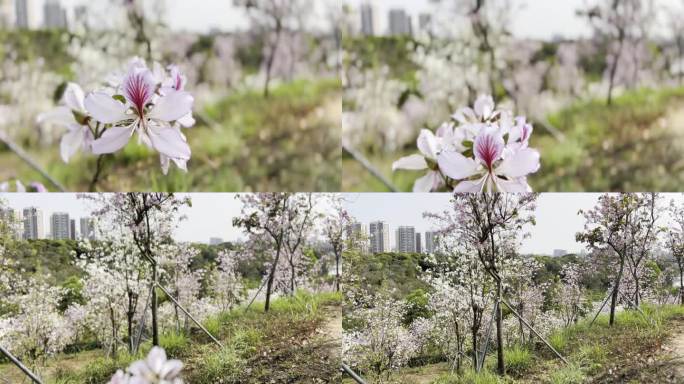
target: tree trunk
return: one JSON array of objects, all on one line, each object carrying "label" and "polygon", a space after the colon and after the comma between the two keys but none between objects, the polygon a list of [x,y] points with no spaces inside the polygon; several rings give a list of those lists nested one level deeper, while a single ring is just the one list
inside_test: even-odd
[{"label": "tree trunk", "polygon": [[290,286],[291,296],[294,296],[296,287],[295,284],[295,267],[294,263],[290,263],[291,274],[290,279]]},{"label": "tree trunk", "polygon": [[637,309],[639,307],[640,301],[640,287],[639,280],[635,278],[635,294],[634,303]]},{"label": "tree trunk", "polygon": [[624,264],[624,257],[621,259],[619,272],[615,283],[613,293],[612,293],[610,313],[609,324],[611,327],[614,323],[615,317],[615,312],[619,291],[619,287],[623,272]]},{"label": "tree trunk", "polygon": [[682,269],[680,269],[680,305],[684,305],[684,270]]},{"label": "tree trunk", "polygon": [[133,309],[133,299],[132,292],[128,291],[128,304],[127,319],[127,323],[128,351],[131,355],[133,351],[133,320],[135,313]]},{"label": "tree trunk", "polygon": [[152,322],[153,346],[159,346],[159,342],[158,321],[157,313],[158,299],[156,290],[157,288],[158,275],[157,274],[157,268],[156,264],[153,264],[153,283],[151,295],[151,300]]},{"label": "tree trunk", "polygon": [[270,308],[270,300],[272,292],[275,275],[280,256],[281,248],[280,243],[277,246],[276,256],[270,271],[267,283],[266,292],[265,304],[264,308],[265,312],[268,312]]},{"label": "tree trunk", "polygon": [[471,332],[473,352],[473,356],[472,358],[473,362],[473,366],[476,367],[478,366],[478,347],[477,328],[475,325],[477,322],[477,313],[474,307],[473,309],[473,324],[471,328]]},{"label": "tree trunk", "polygon": [[617,71],[619,60],[621,56],[624,42],[624,37],[621,35],[625,32],[620,31],[620,35],[618,49],[614,61],[611,66],[609,76],[609,86],[607,98],[607,104],[608,106],[612,105],[613,96],[612,96],[614,88],[615,82],[615,78]]},{"label": "tree trunk", "polygon": [[339,252],[336,252],[336,281],[335,283],[336,287],[336,291],[339,292],[340,290],[340,275],[339,271],[340,257]]},{"label": "tree trunk", "polygon": [[270,96],[269,88],[271,80],[271,73],[275,58],[280,42],[282,30],[282,25],[280,21],[277,21],[275,30],[276,36],[274,44],[272,46],[266,65],[266,78],[264,86],[264,97],[267,98]]},{"label": "tree trunk", "polygon": [[[499,375],[504,376],[505,374],[504,352],[503,347],[503,317],[501,305],[498,305],[496,312],[496,321],[497,343],[497,370]],[[497,292],[498,302],[501,302],[502,297],[502,292],[501,281],[497,281]]]}]

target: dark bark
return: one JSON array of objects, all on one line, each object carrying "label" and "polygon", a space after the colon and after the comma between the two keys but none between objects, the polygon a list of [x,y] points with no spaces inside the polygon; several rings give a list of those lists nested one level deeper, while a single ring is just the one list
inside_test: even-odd
[{"label": "dark bark", "polygon": [[[503,351],[503,318],[502,309],[499,305],[496,312],[496,321],[497,343],[497,371],[499,375],[504,376],[505,374],[504,349]],[[497,284],[497,297],[501,300],[502,291],[501,293],[501,284],[500,280]]]}]

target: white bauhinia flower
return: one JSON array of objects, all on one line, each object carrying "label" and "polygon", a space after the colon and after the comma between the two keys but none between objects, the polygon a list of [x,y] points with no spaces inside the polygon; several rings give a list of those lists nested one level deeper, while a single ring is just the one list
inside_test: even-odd
[{"label": "white bauhinia flower", "polygon": [[393,171],[398,169],[413,170],[428,170],[427,174],[415,181],[413,188],[413,192],[427,192],[439,190],[445,185],[444,177],[440,172],[437,166],[437,161],[438,155],[443,149],[461,150],[460,141],[456,139],[456,135],[463,131],[455,131],[452,123],[444,123],[438,130],[436,136],[432,131],[425,129],[422,130],[417,140],[417,146],[421,154],[416,154],[404,157],[394,162],[392,166]]},{"label": "white bauhinia flower", "polygon": [[452,117],[454,119],[463,124],[472,123],[478,123],[488,121],[495,118],[501,114],[501,112],[496,110],[494,101],[492,97],[488,95],[482,95],[477,98],[474,104],[473,108],[465,107],[456,112]]},{"label": "white bauhinia flower", "polygon": [[536,172],[540,166],[540,156],[538,151],[519,145],[520,141],[516,141],[514,145],[506,145],[501,131],[497,128],[484,129],[477,137],[473,145],[473,151],[474,159],[456,151],[444,151],[439,154],[438,159],[439,169],[447,176],[461,183],[454,187],[454,192],[490,192],[495,189],[501,192],[530,192],[531,189],[526,180],[527,175]]},{"label": "white bauhinia flower", "polygon": [[40,124],[45,123],[53,123],[65,127],[68,131],[62,138],[60,144],[60,153],[64,162],[68,163],[69,159],[80,149],[88,152],[94,139],[93,134],[88,124],[87,119],[88,113],[84,105],[85,94],[79,85],[69,82],[66,86],[62,99],[62,105],[51,111],[39,115],[36,121]]},{"label": "white bauhinia flower", "polygon": [[88,95],[85,100],[85,107],[96,120],[102,123],[112,125],[92,144],[93,154],[104,154],[116,152],[125,146],[136,131],[140,141],[185,168],[185,163],[190,159],[191,151],[186,139],[175,124],[178,120],[191,113],[194,100],[190,94],[184,91],[170,90],[161,95],[156,94],[158,86],[153,74],[148,68],[132,65],[122,84],[122,91],[125,103],[103,92],[95,92]]},{"label": "white bauhinia flower", "polygon": [[157,347],[153,347],[145,360],[136,361],[128,368],[131,375],[131,384],[182,384],[182,380],[180,376],[183,366],[182,362],[178,360],[168,360],[164,349]]}]

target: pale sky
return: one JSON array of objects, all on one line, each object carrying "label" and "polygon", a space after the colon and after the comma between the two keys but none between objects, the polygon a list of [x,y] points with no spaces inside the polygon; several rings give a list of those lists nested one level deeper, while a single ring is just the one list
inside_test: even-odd
[{"label": "pale sky", "polygon": [[[586,20],[576,15],[576,10],[585,8],[587,4],[595,4],[598,0],[512,0],[513,15],[511,29],[515,37],[549,40],[557,35],[568,38],[586,37],[591,35],[591,30]],[[366,2],[373,4],[376,14],[375,18],[380,27],[376,27],[376,32],[385,33],[388,28],[388,13],[390,9],[405,9],[412,17],[415,29],[417,25],[417,16],[421,13],[430,13],[430,9],[434,9],[429,0],[341,0],[353,7],[357,7]],[[682,6],[682,2],[678,0],[654,0],[654,4],[662,11],[665,7]],[[446,0],[445,2],[461,0]]]},{"label": "pale sky", "polygon": [[[226,241],[232,241],[242,238],[242,229],[232,227],[232,219],[240,213],[241,203],[235,199],[235,194],[227,193],[216,194],[212,193],[197,193],[195,194],[176,194],[180,197],[189,195],[192,199],[192,207],[184,207],[183,212],[188,218],[181,222],[176,230],[176,241],[182,241],[208,243],[211,237],[218,237]],[[0,194],[0,198],[6,201],[11,208],[20,209],[32,206],[40,208],[43,212],[45,228],[45,234],[49,233],[49,215],[56,212],[64,212],[69,213],[70,217],[76,219],[78,231],[78,218],[90,216],[91,209],[86,201],[77,198],[77,194],[61,193],[54,193],[40,194],[32,193],[20,194],[9,193]]]},{"label": "pale sky", "polygon": [[[562,249],[572,253],[577,253],[584,249],[583,245],[575,241],[575,234],[583,229],[585,221],[577,212],[581,209],[590,209],[595,206],[600,194],[588,193],[542,193],[539,197],[535,213],[537,225],[528,227],[530,238],[523,240],[520,252],[524,254],[552,254],[554,249]],[[345,194],[347,202],[346,207],[351,215],[366,226],[372,221],[382,220],[387,222],[390,227],[391,247],[395,245],[394,232],[398,226],[414,226],[417,232],[423,233],[432,229],[431,222],[423,218],[423,212],[440,212],[450,209],[451,193],[433,194],[404,194],[376,193],[374,194]],[[663,194],[662,203],[667,204],[672,198],[683,199],[683,194]]]},{"label": "pale sky", "polygon": [[[164,3],[164,11],[163,18],[172,29],[177,30],[206,33],[213,29],[224,31],[246,30],[249,26],[249,20],[245,11],[233,5],[233,0],[156,0]],[[310,27],[317,28],[327,27],[326,8],[332,6],[336,6],[340,0],[312,0],[313,8],[311,17],[309,21]],[[112,4],[116,4],[117,11],[121,9],[122,0],[61,0],[61,4],[70,12],[75,6],[85,4],[94,9],[106,11]],[[39,16],[42,21],[43,7],[46,0],[29,0],[32,8]],[[151,6],[145,9],[147,13],[154,12]],[[151,0],[144,0],[146,6],[153,4]]]}]

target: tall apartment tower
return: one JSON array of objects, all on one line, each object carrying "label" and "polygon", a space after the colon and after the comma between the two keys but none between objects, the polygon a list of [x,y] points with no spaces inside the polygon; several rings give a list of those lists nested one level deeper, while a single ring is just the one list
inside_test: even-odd
[{"label": "tall apartment tower", "polygon": [[44,233],[43,212],[39,209],[35,207],[30,207],[23,210],[23,234],[22,238],[25,240],[34,239],[41,239],[45,238]]},{"label": "tall apartment tower", "polygon": [[416,237],[415,228],[411,226],[400,226],[396,231],[396,248],[397,252],[404,253],[416,253],[416,246],[415,241]]},{"label": "tall apartment tower", "polygon": [[412,25],[410,16],[402,9],[393,9],[389,11],[389,34],[395,36],[399,36],[412,35]]},{"label": "tall apartment tower", "polygon": [[421,233],[417,232],[416,231],[415,238],[415,252],[421,254],[419,253],[424,253],[422,252],[421,239]]},{"label": "tall apartment tower", "polygon": [[52,29],[63,29],[67,27],[67,21],[66,10],[61,5],[59,0],[46,0],[44,4],[44,24],[45,28]]},{"label": "tall apartment tower", "polygon": [[76,223],[75,219],[70,219],[69,235],[69,239],[74,240],[76,240],[77,235],[76,232]]},{"label": "tall apartment tower", "polygon": [[430,254],[431,254],[435,251],[436,247],[436,232],[429,231],[425,231],[425,253]]},{"label": "tall apartment tower", "polygon": [[390,241],[389,224],[382,221],[371,222],[369,227],[370,237],[370,249],[372,253],[381,253],[390,251]]},{"label": "tall apartment tower", "polygon": [[70,219],[68,213],[59,212],[51,214],[50,223],[50,231],[52,239],[57,240],[62,240],[70,238]]},{"label": "tall apartment tower", "polygon": [[29,29],[38,28],[39,26],[38,16],[35,7],[34,0],[15,0],[15,24],[17,28]]},{"label": "tall apartment tower", "polygon": [[375,34],[374,27],[374,11],[372,5],[369,3],[365,3],[360,6],[361,26],[361,31],[362,35],[368,36],[372,36]]}]

